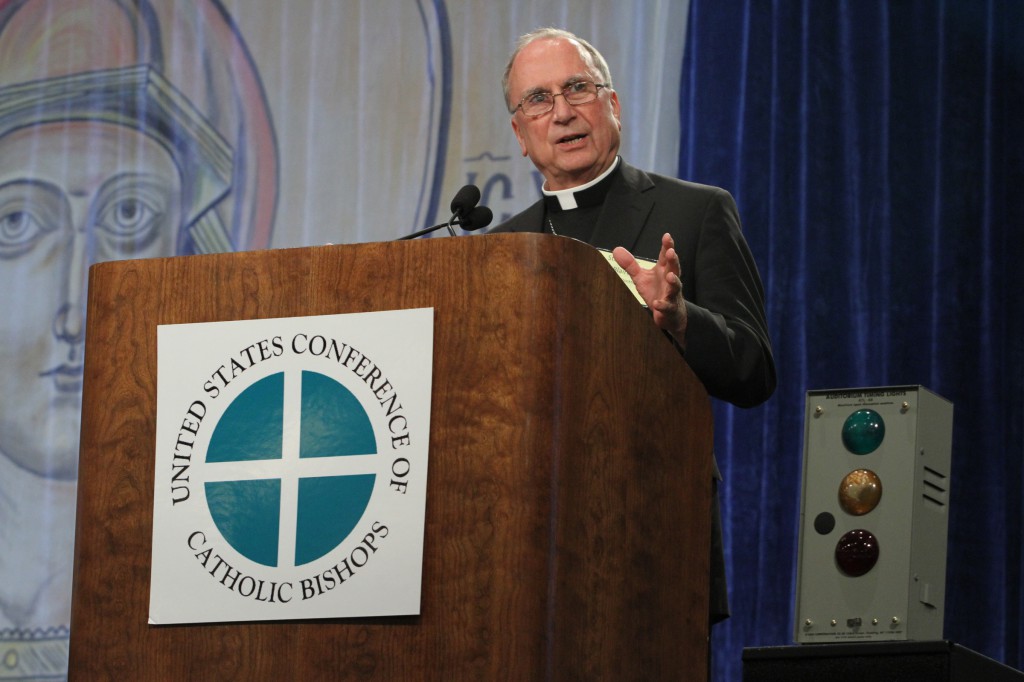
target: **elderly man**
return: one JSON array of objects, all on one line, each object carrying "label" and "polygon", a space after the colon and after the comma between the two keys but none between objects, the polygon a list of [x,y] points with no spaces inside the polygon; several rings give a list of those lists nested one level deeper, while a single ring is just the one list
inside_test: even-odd
[{"label": "elderly man", "polygon": [[[632,279],[652,313],[654,323],[670,335],[710,395],[742,407],[753,407],[769,399],[777,381],[764,309],[764,292],[756,265],[741,232],[738,211],[732,197],[725,190],[648,173],[628,165],[618,155],[621,133],[620,104],[606,61],[591,44],[567,31],[543,29],[522,36],[506,67],[502,85],[514,132],[524,156],[528,156],[545,179],[542,199],[491,232],[545,232],[572,237],[610,251]],[[716,497],[711,621],[728,616]],[[654,261],[653,267],[643,268],[633,255]]]}]

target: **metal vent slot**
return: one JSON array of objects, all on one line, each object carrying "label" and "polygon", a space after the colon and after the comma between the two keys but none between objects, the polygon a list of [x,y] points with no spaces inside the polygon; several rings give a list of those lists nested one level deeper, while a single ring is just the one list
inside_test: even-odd
[{"label": "metal vent slot", "polygon": [[930,467],[924,466],[922,482],[923,484],[923,499],[941,507],[945,507],[947,503],[947,497],[946,476]]}]

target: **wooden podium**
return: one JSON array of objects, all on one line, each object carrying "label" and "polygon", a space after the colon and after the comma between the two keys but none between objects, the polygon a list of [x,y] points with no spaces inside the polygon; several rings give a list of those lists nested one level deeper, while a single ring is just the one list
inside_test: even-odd
[{"label": "wooden podium", "polygon": [[[576,241],[544,235],[504,234],[101,263],[91,267],[70,649],[70,679],[317,680],[705,680],[707,656],[712,424],[708,395],[678,353],[596,250]],[[435,310],[434,368],[421,615],[408,617],[159,626],[148,625],[154,482],[157,325],[164,324],[424,308]]]}]

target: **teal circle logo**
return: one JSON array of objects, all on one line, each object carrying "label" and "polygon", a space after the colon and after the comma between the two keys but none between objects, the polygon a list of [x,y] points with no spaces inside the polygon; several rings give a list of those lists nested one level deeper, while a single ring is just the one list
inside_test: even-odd
[{"label": "teal circle logo", "polygon": [[205,460],[206,496],[212,519],[225,540],[244,557],[265,566],[303,565],[321,558],[340,545],[355,528],[367,508],[376,482],[377,450],[375,435],[368,414],[350,390],[332,378],[310,370],[274,373],[249,386],[228,406],[212,433]]}]

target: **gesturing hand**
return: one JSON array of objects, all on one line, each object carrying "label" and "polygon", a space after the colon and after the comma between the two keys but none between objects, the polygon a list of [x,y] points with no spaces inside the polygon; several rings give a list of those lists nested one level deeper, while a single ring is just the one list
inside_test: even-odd
[{"label": "gesturing hand", "polygon": [[655,324],[671,334],[684,349],[684,340],[687,323],[687,315],[680,276],[680,262],[674,247],[674,242],[670,234],[665,233],[662,238],[661,248],[657,262],[651,269],[642,268],[632,254],[624,247],[616,247],[613,251],[613,256],[618,264],[629,274],[638,292],[651,310]]}]

